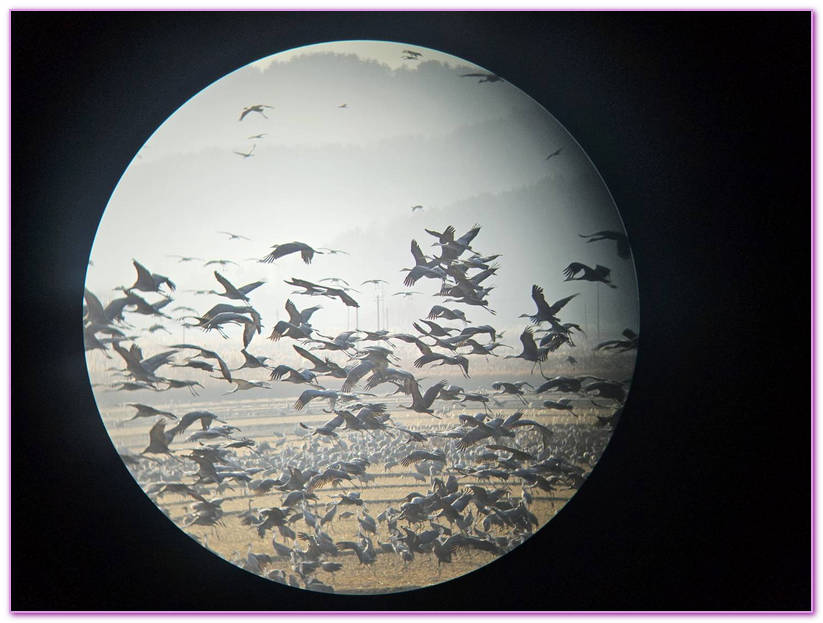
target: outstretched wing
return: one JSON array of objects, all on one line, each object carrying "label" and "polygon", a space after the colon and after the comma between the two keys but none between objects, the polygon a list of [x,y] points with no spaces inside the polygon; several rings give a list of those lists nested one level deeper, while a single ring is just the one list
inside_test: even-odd
[{"label": "outstretched wing", "polygon": [[411,245],[411,252],[415,260],[416,265],[426,265],[428,262],[419,245],[416,240],[412,240]]},{"label": "outstretched wing", "polygon": [[251,283],[247,284],[237,289],[241,294],[246,295],[253,290],[265,283],[265,281],[258,281]]},{"label": "outstretched wing", "polygon": [[299,311],[291,300],[292,299],[287,299],[285,305],[285,309],[289,315],[289,323],[299,326],[301,323],[301,319]]},{"label": "outstretched wing", "polygon": [[580,293],[577,293],[561,299],[557,301],[548,309],[551,315],[557,314],[565,305]]},{"label": "outstretched wing", "polygon": [[448,381],[442,380],[428,389],[423,396],[423,402],[426,407],[430,406],[434,401],[442,388],[446,385]]},{"label": "outstretched wing", "polygon": [[297,353],[315,365],[313,366],[319,367],[324,366],[325,362],[305,349],[297,345],[293,345],[293,347]]},{"label": "outstretched wing", "polygon": [[237,289],[224,277],[217,271],[215,270],[213,274],[218,282],[225,288],[227,292],[233,292]]},{"label": "outstretched wing", "polygon": [[571,262],[563,271],[563,275],[568,279],[572,277],[576,274],[583,271],[587,268],[584,264],[577,262]]}]

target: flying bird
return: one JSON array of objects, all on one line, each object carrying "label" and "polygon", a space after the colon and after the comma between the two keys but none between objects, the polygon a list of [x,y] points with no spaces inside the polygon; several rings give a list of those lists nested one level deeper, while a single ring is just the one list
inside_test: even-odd
[{"label": "flying bird", "polygon": [[253,112],[259,113],[261,115],[265,118],[268,119],[264,112],[264,109],[272,109],[275,107],[268,105],[252,105],[244,108],[240,116],[238,121],[242,121],[247,115]]},{"label": "flying bird", "polygon": [[256,143],[254,143],[248,152],[240,152],[235,150],[233,153],[244,158],[252,157],[256,146]]},{"label": "flying bird", "polygon": [[272,245],[273,251],[259,261],[266,263],[271,263],[280,258],[293,253],[299,252],[304,263],[311,264],[313,258],[315,253],[322,254],[322,252],[314,249],[304,242],[294,242]]},{"label": "flying bird", "polygon": [[137,290],[145,292],[160,292],[160,285],[166,285],[170,291],[174,292],[176,287],[174,283],[167,277],[158,274],[152,273],[144,266],[135,260],[133,260],[133,264],[137,272],[137,279],[133,285],[126,290],[127,295],[129,290]]},{"label": "flying bird", "polygon": [[556,150],[548,155],[545,160],[549,160],[554,157],[559,155],[562,151],[562,147]]},{"label": "flying bird", "polygon": [[618,257],[625,259],[630,259],[631,253],[627,236],[623,233],[609,230],[605,230],[589,234],[579,234],[580,237],[586,239],[588,243],[604,240],[614,240],[616,243]]},{"label": "flying bird", "polygon": [[545,299],[543,288],[535,284],[532,287],[531,296],[537,307],[537,313],[533,315],[526,314],[522,314],[518,317],[525,317],[530,319],[532,323],[537,324],[544,322],[549,322],[553,325],[559,324],[556,314],[570,301],[579,294],[577,293],[561,299],[549,306]]},{"label": "flying bird", "polygon": [[602,265],[598,265],[594,268],[578,262],[573,262],[562,271],[566,281],[579,280],[583,280],[595,282],[601,282],[612,288],[618,287],[610,282],[610,269]]},{"label": "flying bird", "polygon": [[226,231],[219,231],[216,233],[220,233],[228,236],[230,241],[231,240],[240,239],[250,241],[250,238],[230,232]]},{"label": "flying bird", "polygon": [[486,82],[491,83],[503,80],[498,76],[491,73],[468,73],[466,74],[461,74],[461,77],[479,77],[478,83],[482,83]]}]

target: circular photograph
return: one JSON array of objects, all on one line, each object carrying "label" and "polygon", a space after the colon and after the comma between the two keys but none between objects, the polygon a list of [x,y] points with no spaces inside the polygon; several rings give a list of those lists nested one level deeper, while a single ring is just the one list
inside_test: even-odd
[{"label": "circular photograph", "polygon": [[85,282],[83,327],[88,371],[99,411],[114,446],[136,482],[170,521],[213,553],[253,574],[300,589],[348,594],[374,594],[413,590],[467,574],[522,546],[551,520],[584,484],[607,445],[626,402],[638,347],[638,294],[632,254],[619,213],[602,178],[576,141],[549,112],[503,77],[461,58],[415,45],[378,41],[341,41],[308,46],[269,56],[232,72],[195,95],[161,125],[135,155],[112,194],[96,234]]}]

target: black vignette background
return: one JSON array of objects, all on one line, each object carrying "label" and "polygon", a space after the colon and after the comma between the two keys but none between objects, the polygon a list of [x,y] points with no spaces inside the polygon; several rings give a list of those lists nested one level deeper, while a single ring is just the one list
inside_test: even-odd
[{"label": "black vignette background", "polygon": [[[12,213],[11,606],[13,610],[285,610],[297,609],[605,610],[808,610],[811,597],[810,392],[809,388],[811,16],[809,12],[662,13],[446,12],[341,13],[12,12]],[[386,39],[435,48],[475,62],[520,87],[554,114],[586,150],[613,193],[633,246],[640,287],[641,342],[635,379],[623,419],[591,479],[551,523],[524,546],[465,578],[405,595],[345,598],[287,589],[243,572],[205,551],[173,526],[137,488],[117,457],[98,417],[85,371],[80,318],[85,268],[98,220],[124,168],[155,128],[197,91],[238,67],[269,54],[309,43],[342,39]]]}]

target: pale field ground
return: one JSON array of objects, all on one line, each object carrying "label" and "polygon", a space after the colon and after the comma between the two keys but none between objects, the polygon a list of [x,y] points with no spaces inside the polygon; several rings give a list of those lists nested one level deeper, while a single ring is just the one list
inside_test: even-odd
[{"label": "pale field ground", "polygon": [[[451,563],[438,566],[434,553],[416,554],[413,561],[404,564],[399,555],[378,553],[377,562],[367,566],[360,564],[352,551],[330,559],[343,563],[343,569],[333,574],[318,569],[313,576],[342,593],[373,593],[405,590],[441,582],[463,575],[495,560],[497,555],[481,551],[460,549],[454,553]],[[271,539],[275,533],[278,542],[291,546],[291,542],[272,530],[260,539],[254,526],[243,526],[236,513],[281,505],[285,493],[276,490],[264,495],[253,495],[239,484],[231,483],[232,488],[218,493],[214,484],[204,487],[208,499],[223,497],[221,525],[182,527],[193,498],[166,493],[154,501],[182,529],[224,559],[243,565],[247,552],[274,555]],[[233,438],[249,438],[272,445],[271,458],[291,448],[293,452],[305,446],[306,437],[298,435],[298,421],[316,427],[333,417],[321,411],[328,403],[316,401],[300,412],[292,410],[293,397],[286,399],[224,399],[222,403],[178,402],[168,405],[178,415],[193,410],[208,409],[240,429]],[[412,467],[395,466],[387,470],[382,463],[372,462],[366,472],[375,479],[367,484],[356,480],[337,488],[329,486],[314,491],[320,500],[308,506],[312,512],[322,516],[329,502],[343,493],[359,491],[369,514],[375,518],[389,505],[398,508],[407,494],[413,491],[426,495],[430,487],[431,477],[422,483],[411,476]],[[549,412],[542,408],[543,399],[558,400],[563,394],[544,394],[529,401],[540,408],[531,408],[510,397],[502,399],[503,405],[492,405],[494,416],[506,417],[518,409],[524,412],[524,418],[533,419],[567,436],[575,431],[597,439],[597,458],[611,435],[610,431],[596,428],[596,415],[610,415],[614,409],[597,407],[580,399],[577,418],[564,413]],[[114,444],[121,453],[137,455],[147,446],[149,430],[156,418],[128,419],[135,410],[122,405],[104,409],[104,421]],[[390,403],[393,423],[422,431],[451,429],[458,425],[457,414],[483,411],[478,403],[458,405],[438,400],[437,419],[396,408],[408,402],[408,398],[374,399]],[[575,493],[573,489],[561,488],[549,493],[533,487],[534,500],[530,508],[542,528]],[[322,528],[336,541],[357,540],[358,526],[356,518],[359,507],[340,505],[335,518]],[[461,489],[476,483],[490,490],[505,486],[516,503],[521,494],[521,479],[480,481],[475,476],[456,474]],[[542,446],[533,433],[520,429],[515,440],[504,440],[507,445],[534,451]],[[173,452],[179,455],[199,444],[184,440],[200,426],[196,424],[171,444]],[[368,433],[340,430],[340,437],[349,443],[352,458],[358,455],[358,442]],[[176,466],[185,473],[182,482],[194,483],[196,465],[188,459]],[[289,559],[281,558],[262,568],[263,576],[275,568],[293,574]],[[378,541],[388,542],[389,536],[385,522],[378,522],[377,535],[370,535],[379,551]],[[408,449],[443,447],[443,439],[431,438],[427,444],[407,443]],[[302,518],[289,526],[296,532],[313,532]],[[236,449],[237,458],[254,457],[248,449]],[[471,503],[466,510],[473,509],[478,527],[483,517]],[[417,531],[429,529],[428,523],[409,526]],[[576,463],[588,473],[591,461]],[[341,519],[340,513],[353,510],[354,516]],[[450,472],[448,465],[440,476],[444,481]],[[504,533],[492,526],[490,533],[496,536]],[[132,471],[139,482],[143,472]],[[297,540],[296,547],[305,548],[305,542]],[[145,489],[152,482],[144,481],[140,485]],[[285,443],[274,446],[285,435]],[[437,523],[449,525],[442,517]],[[492,439],[476,444],[494,443]],[[163,404],[152,405],[163,410]],[[157,466],[153,460],[144,463]],[[400,528],[409,524],[398,522]]]}]

